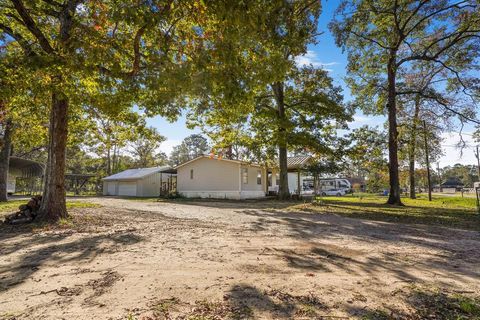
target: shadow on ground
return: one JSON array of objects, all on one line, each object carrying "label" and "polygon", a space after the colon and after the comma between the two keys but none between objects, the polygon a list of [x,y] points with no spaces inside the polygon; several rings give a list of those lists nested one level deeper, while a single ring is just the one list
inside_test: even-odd
[{"label": "shadow on ground", "polygon": [[480,231],[480,216],[474,208],[461,208],[443,207],[437,203],[429,207],[415,206],[411,205],[405,206],[393,206],[367,200],[349,201],[332,200],[328,199],[319,205],[312,205],[302,209],[307,212],[318,213],[326,212],[335,213],[354,218],[388,222],[393,222],[413,224],[419,224],[436,225],[446,227]]},{"label": "shadow on ground", "polygon": [[[43,265],[59,266],[66,263],[80,263],[93,260],[97,255],[114,253],[128,246],[143,241],[143,237],[134,234],[129,232],[119,232],[112,234],[102,234],[78,238],[71,241],[67,241],[73,235],[66,233],[58,235],[47,234],[26,236],[10,245],[3,244],[0,250],[0,255],[5,257],[10,253],[16,251],[25,252],[20,258],[3,265],[0,268],[0,292],[5,291],[22,283],[40,269]],[[34,241],[36,246],[41,245],[40,249],[33,251],[28,249],[31,245]]]},{"label": "shadow on ground", "polygon": [[333,301],[319,293],[311,292],[306,295],[295,295],[271,288],[264,290],[252,285],[242,283],[231,286],[224,296],[223,301],[209,301],[205,300],[197,301],[192,305],[182,302],[178,297],[155,301],[151,306],[154,311],[155,319],[254,319],[258,318],[273,319],[352,319],[375,320],[407,319],[412,320],[432,319],[441,320],[464,319],[478,319],[480,315],[480,300],[476,297],[470,297],[450,292],[442,292],[433,289],[408,286],[391,293],[395,296],[396,303],[383,299],[381,303],[374,301],[368,302],[366,298],[360,295],[355,298],[356,303],[337,300]]},{"label": "shadow on ground", "polygon": [[[480,240],[478,232],[457,230],[426,225],[417,225],[397,224],[339,217],[333,214],[313,214],[301,212],[283,212],[279,210],[240,210],[242,214],[258,217],[253,222],[248,224],[252,232],[268,232],[272,233],[280,229],[286,229],[286,236],[296,239],[309,241],[311,245],[293,249],[276,248],[274,244],[266,247],[264,254],[277,256],[287,262],[289,267],[298,269],[331,272],[338,270],[343,270],[353,274],[360,272],[370,274],[374,277],[380,271],[386,271],[405,281],[418,281],[418,274],[435,272],[439,275],[444,275],[450,277],[454,275],[479,279],[480,275],[478,268],[473,268],[480,260]],[[360,242],[367,246],[371,244],[375,249],[371,252],[352,250],[348,248],[317,243],[323,240],[344,238]],[[395,253],[391,250],[381,250],[381,246],[392,246],[413,247],[417,250],[426,249],[435,250],[421,259],[413,253],[404,255]],[[408,270],[415,270],[416,275]]]}]

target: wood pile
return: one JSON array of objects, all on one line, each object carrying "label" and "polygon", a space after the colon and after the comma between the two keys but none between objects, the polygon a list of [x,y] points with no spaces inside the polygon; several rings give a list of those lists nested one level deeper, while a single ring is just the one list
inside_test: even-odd
[{"label": "wood pile", "polygon": [[41,202],[42,198],[41,194],[33,197],[29,200],[27,204],[19,205],[19,211],[15,213],[8,215],[5,219],[4,223],[13,225],[16,224],[27,223],[33,221],[37,215]]}]

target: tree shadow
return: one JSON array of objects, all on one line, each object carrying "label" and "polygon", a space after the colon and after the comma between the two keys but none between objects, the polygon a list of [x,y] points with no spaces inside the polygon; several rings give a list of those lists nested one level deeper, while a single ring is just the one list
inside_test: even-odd
[{"label": "tree shadow", "polygon": [[297,316],[310,319],[317,318],[324,312],[328,309],[326,304],[317,297],[312,294],[306,295],[294,295],[274,289],[266,290],[261,290],[256,287],[246,284],[238,284],[231,287],[224,297],[224,299],[231,309],[236,310],[242,310],[249,309],[256,317],[264,315],[269,316],[275,319],[291,319]]},{"label": "tree shadow", "polygon": [[[454,275],[468,277],[472,279],[480,278],[480,271],[472,266],[480,262],[480,242],[479,233],[474,231],[465,231],[425,225],[410,225],[406,224],[379,222],[341,217],[333,214],[313,214],[298,212],[284,212],[277,210],[242,210],[241,213],[259,218],[253,223],[248,222],[249,230],[255,232],[274,232],[283,228],[288,237],[303,241],[310,241],[306,248],[292,249],[277,248],[273,245],[269,247],[269,254],[275,255],[286,261],[289,267],[302,270],[332,272],[336,270],[343,270],[353,274],[361,272],[375,277],[382,272],[394,275],[399,279],[408,282],[420,280],[418,275],[431,272],[449,277]],[[317,243],[340,238],[347,238],[357,242],[363,243],[367,246],[371,244],[380,248],[372,252],[345,252],[350,248],[343,248]],[[397,246],[413,246],[419,249],[431,249],[436,250],[422,259],[418,259],[413,255],[409,258],[388,251],[380,250],[382,245]]]},{"label": "tree shadow", "polygon": [[199,206],[213,208],[244,209],[248,208],[257,209],[284,209],[296,205],[300,204],[305,203],[305,201],[295,200],[287,200],[281,201],[271,197],[264,197],[266,198],[254,199],[233,200],[231,199],[195,198],[162,199],[159,201],[166,203]]},{"label": "tree shadow", "polygon": [[440,320],[463,319],[480,319],[480,301],[478,297],[475,298],[467,297],[463,295],[416,288],[402,293],[401,299],[405,303],[407,307],[402,309],[389,303],[385,303],[383,307],[379,308],[363,308],[348,306],[346,309],[349,315],[357,317],[367,320],[413,319],[433,319]]},{"label": "tree shadow", "polygon": [[315,213],[319,209],[327,211],[329,210],[333,212],[355,218],[388,222],[396,222],[412,224],[421,224],[436,225],[480,231],[480,215],[476,214],[475,209],[469,208],[446,208],[435,206],[430,207],[414,206],[410,205],[401,207],[363,200],[359,201],[326,200],[323,205],[304,209],[304,211]]},{"label": "tree shadow", "polygon": [[15,251],[22,251],[32,245],[32,240],[37,245],[42,245],[42,247],[35,251],[28,251],[15,260],[7,264],[3,264],[0,268],[0,292],[5,291],[22,283],[45,265],[48,264],[60,265],[66,263],[78,262],[78,263],[91,261],[100,254],[111,254],[120,250],[125,246],[133,245],[144,240],[144,238],[130,232],[117,232],[113,234],[103,234],[80,238],[70,242],[58,243],[68,239],[72,234],[54,235],[47,234],[35,239],[26,238],[19,242],[18,241],[6,248],[2,247],[1,252],[3,257]]}]

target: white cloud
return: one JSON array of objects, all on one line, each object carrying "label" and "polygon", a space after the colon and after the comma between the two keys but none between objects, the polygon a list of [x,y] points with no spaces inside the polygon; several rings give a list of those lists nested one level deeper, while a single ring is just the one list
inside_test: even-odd
[{"label": "white cloud", "polygon": [[353,122],[368,122],[370,119],[368,117],[359,115],[354,115],[352,123]]},{"label": "white cloud", "polygon": [[170,139],[168,140],[167,140],[160,145],[160,151],[164,152],[168,155],[170,155],[170,154],[173,149],[173,147],[178,145],[183,141],[181,140]]},{"label": "white cloud", "polygon": [[311,65],[315,67],[321,68],[324,70],[330,72],[334,70],[325,67],[336,65],[339,63],[337,62],[331,62],[325,63],[320,61],[317,53],[313,51],[309,50],[304,54],[304,55],[296,57],[295,60],[296,64],[301,67]]}]

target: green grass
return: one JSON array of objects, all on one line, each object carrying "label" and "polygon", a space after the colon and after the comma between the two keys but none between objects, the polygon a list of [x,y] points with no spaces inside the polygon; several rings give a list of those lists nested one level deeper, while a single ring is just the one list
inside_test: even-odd
[{"label": "green grass", "polygon": [[[5,215],[18,211],[19,206],[28,202],[28,200],[10,200],[12,201],[4,202],[0,202],[0,223],[1,221]],[[92,203],[81,201],[68,201],[67,199],[67,209],[80,208],[91,208],[100,207],[100,205]]]},{"label": "green grass", "polygon": [[432,202],[428,201],[426,195],[421,195],[416,199],[410,199],[406,198],[402,199],[405,206],[392,206],[386,204],[387,197],[369,194],[356,194],[339,197],[323,197],[320,204],[311,204],[303,207],[300,205],[294,206],[295,209],[300,209],[316,213],[334,213],[354,218],[391,222],[423,224],[435,225],[480,231],[480,216],[477,212],[475,198],[466,198],[451,196],[434,196]]},{"label": "green grass", "polygon": [[[20,205],[25,204],[29,201],[27,200],[11,200],[13,201],[4,202],[0,202],[0,212],[11,211],[16,211]],[[84,208],[99,207],[99,205],[97,204],[87,202],[73,201],[68,201],[67,199],[67,209],[74,208]]]},{"label": "green grass", "polygon": [[4,202],[0,202],[0,212],[8,212],[6,211],[12,212],[17,211],[18,207],[23,204],[25,204],[29,201],[25,200],[11,200],[13,201]]}]

